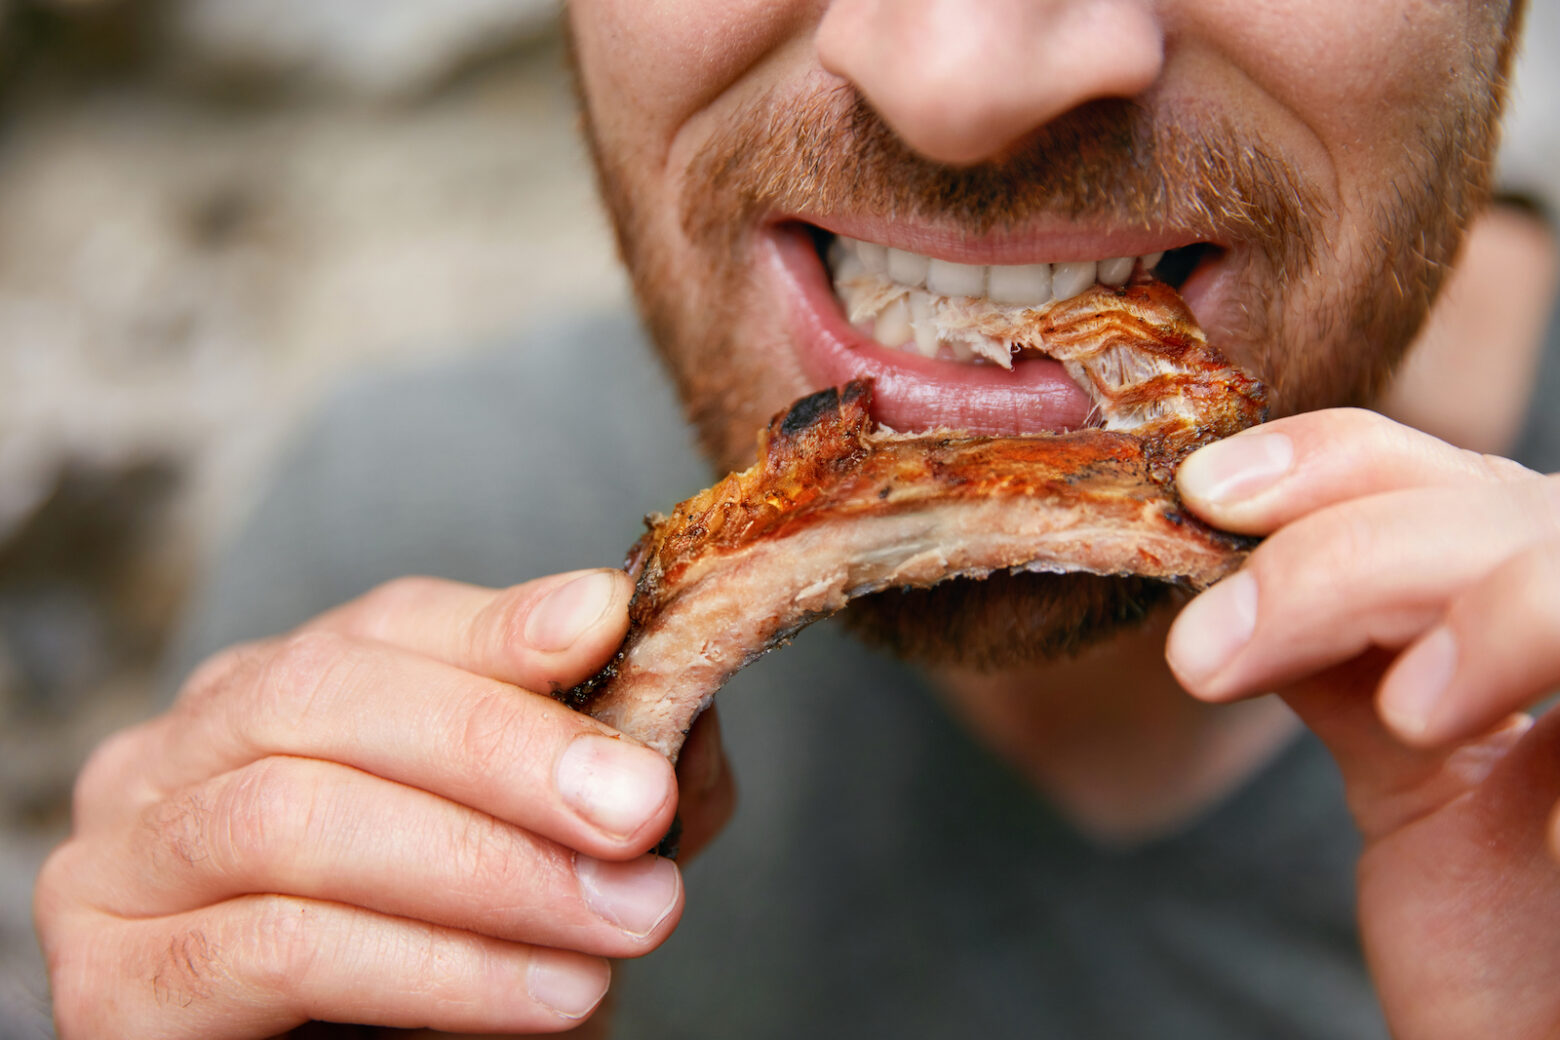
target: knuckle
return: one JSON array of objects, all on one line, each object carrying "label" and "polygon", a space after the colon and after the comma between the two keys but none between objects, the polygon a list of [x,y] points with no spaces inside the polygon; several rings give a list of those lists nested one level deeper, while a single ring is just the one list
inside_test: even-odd
[{"label": "knuckle", "polygon": [[147,808],[143,816],[154,866],[158,871],[235,878],[264,876],[270,865],[288,854],[294,843],[296,820],[310,821],[314,816],[315,795],[312,786],[299,780],[285,759],[267,758],[211,782],[180,791]]},{"label": "knuckle", "polygon": [[186,873],[205,864],[210,856],[209,831],[213,810],[208,792],[201,787],[181,791],[149,807],[143,814],[143,822],[149,837],[149,848],[155,868],[160,871],[171,870]]},{"label": "knuckle", "polygon": [[210,997],[232,976],[221,956],[221,944],[212,942],[202,928],[193,928],[175,932],[152,964],[151,989],[154,1002],[162,1008],[187,1008],[199,1001]]},{"label": "knuckle", "polygon": [[99,806],[123,795],[124,777],[132,771],[128,768],[140,755],[143,733],[142,727],[134,727],[111,735],[94,748],[78,775],[72,791],[72,805],[73,817],[78,823],[92,819]]},{"label": "knuckle", "polygon": [[262,718],[288,729],[295,729],[313,713],[316,705],[328,695],[356,658],[357,645],[352,639],[330,631],[305,629],[289,634],[277,644],[265,663],[257,683],[258,706]]},{"label": "knuckle", "polygon": [[454,836],[450,853],[454,874],[478,892],[512,892],[522,884],[520,874],[528,857],[522,854],[512,830],[492,819],[473,814]]},{"label": "knuckle", "polygon": [[255,648],[252,644],[241,644],[222,649],[199,663],[190,674],[183,685],[183,693],[187,696],[198,696],[205,691],[225,684],[230,676],[240,669]]},{"label": "knuckle", "polygon": [[239,949],[246,951],[245,975],[264,992],[285,996],[298,994],[305,980],[315,974],[321,954],[320,928],[316,927],[316,919],[323,908],[312,907],[304,901],[280,895],[251,897],[250,912],[243,918],[237,939]]},{"label": "knuckle", "polygon": [[184,704],[202,705],[242,682],[243,676],[251,675],[265,654],[264,643],[245,643],[226,648],[203,661],[187,678],[179,694],[179,701]]},{"label": "knuckle", "polygon": [[279,858],[287,856],[294,842],[293,821],[313,819],[315,799],[313,786],[300,781],[286,760],[264,759],[236,771],[219,784],[207,807],[205,854],[210,858],[212,866],[225,874],[263,872]]},{"label": "knuckle", "polygon": [[473,659],[482,660],[492,656],[491,650],[496,647],[504,658],[516,659],[523,654],[522,648],[526,647],[525,626],[527,619],[538,603],[538,595],[528,586],[519,586],[505,590],[495,597],[467,629],[467,648]]},{"label": "knuckle", "polygon": [[1265,595],[1281,589],[1286,598],[1298,602],[1318,601],[1329,602],[1345,591],[1352,576],[1358,574],[1361,560],[1370,559],[1373,528],[1355,510],[1336,508],[1316,515],[1278,532],[1257,548],[1253,557],[1260,585]]},{"label": "knuckle", "polygon": [[348,629],[370,638],[381,638],[388,633],[395,631],[394,619],[425,604],[447,583],[439,579],[426,576],[414,575],[400,577],[381,584],[359,598],[348,612]]},{"label": "knuckle", "polygon": [[545,753],[544,741],[526,699],[534,696],[508,687],[489,690],[472,700],[460,721],[456,744],[460,754],[479,779],[513,775],[516,764]]},{"label": "knuckle", "polygon": [[267,666],[268,678],[275,679],[299,678],[308,681],[316,680],[320,675],[328,673],[353,644],[351,640],[333,632],[311,629],[300,629],[282,638],[273,651]]}]

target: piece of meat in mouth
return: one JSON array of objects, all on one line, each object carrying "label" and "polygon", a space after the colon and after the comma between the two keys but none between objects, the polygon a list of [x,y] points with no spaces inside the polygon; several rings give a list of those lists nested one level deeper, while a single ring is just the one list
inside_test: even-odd
[{"label": "piece of meat in mouth", "polygon": [[1124,286],[1099,285],[1061,303],[992,315],[966,310],[987,334],[1045,350],[1095,399],[1094,425],[1061,434],[1017,437],[976,436],[951,429],[905,435],[880,427],[871,418],[872,387],[864,380],[810,394],[777,415],[759,435],[759,461],[676,506],[668,516],[651,516],[626,565],[636,582],[626,640],[608,669],[560,697],[674,760],[693,721],[732,674],[811,623],[870,593],[1014,571],[1134,576],[1201,589],[1236,569],[1250,549],[1249,540],[1212,529],[1183,511],[1173,488],[1174,468],[1186,453],[1265,419],[1266,389],[1209,346],[1175,290],[1140,274]]}]

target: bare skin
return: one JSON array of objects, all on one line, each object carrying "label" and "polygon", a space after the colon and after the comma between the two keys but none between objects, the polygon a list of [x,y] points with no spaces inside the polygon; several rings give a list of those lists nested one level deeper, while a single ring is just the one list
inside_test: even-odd
[{"label": "bare skin", "polygon": [[[1222,796],[1292,737],[1300,724],[1276,697],[1249,701],[1234,717],[1178,695],[1181,686],[1163,664],[1166,625],[1155,625],[1067,663],[1031,672],[984,674],[950,669],[941,676],[954,708],[983,739],[1030,776],[1080,827],[1106,841],[1138,841],[1184,824]],[[1403,370],[1383,402],[1383,411],[1410,425],[1427,428],[1448,444],[1494,454],[1509,450],[1526,407],[1560,264],[1553,234],[1529,214],[1497,208],[1481,217],[1471,229],[1460,262]],[[1482,348],[1472,353],[1461,346],[1476,337]]]},{"label": "bare skin", "polygon": [[[627,581],[604,572],[555,601],[569,574],[497,592],[420,579],[392,584],[276,640],[227,652],[198,671],[170,713],[113,738],[91,760],[78,786],[75,832],[40,876],[36,909],[63,1037],[268,1037],[316,1019],[472,1033],[552,1032],[580,1023],[607,991],[606,958],[648,953],[674,929],[684,896],[674,867],[644,857],[678,810],[695,845],[719,828],[732,794],[711,730],[686,745],[680,771],[544,696],[599,669],[624,632]],[[1496,61],[1505,6],[1323,0],[1274,6],[1219,0],[938,0],[802,2],[578,0],[569,7],[598,150],[615,177],[617,216],[639,232],[629,263],[714,453],[740,463],[761,420],[812,387],[804,354],[816,345],[770,255],[772,224],[693,176],[722,135],[767,101],[805,103],[853,89],[907,154],[947,173],[1013,156],[1086,103],[1123,97],[1158,125],[1192,125],[1239,155],[1272,154],[1314,205],[1241,231],[1240,176],[1199,186],[1124,178],[1131,200],[1027,196],[1005,237],[934,201],[892,218],[847,191],[812,216],[869,238],[971,264],[1058,262],[1141,254],[1217,234],[1222,251],[1187,286],[1194,311],[1223,352],[1280,385],[1294,409],[1356,398],[1409,339],[1457,235],[1443,215],[1468,182],[1423,183],[1403,168],[1453,93],[1475,105]],[[1337,754],[1370,849],[1362,863],[1361,926],[1394,1033],[1409,1040],[1553,1035],[1560,883],[1549,816],[1560,797],[1554,723],[1490,730],[1560,680],[1555,602],[1557,497],[1550,481],[1356,411],[1304,413],[1191,458],[1182,471],[1182,493],[1209,522],[1271,536],[1243,574],[1191,603],[1169,634],[1169,661],[1180,684],[1211,703],[1276,689]],[[1185,698],[1150,657],[1141,683],[1095,683],[1098,713],[1059,718],[1099,754],[1046,755],[1044,707],[1042,677],[1012,673],[986,686],[948,682],[949,695],[978,734],[1023,717],[995,746],[1080,817],[1121,833],[1168,827],[1220,796],[1282,738],[1281,717],[1261,705],[1232,716]],[[1144,718],[1166,719],[1179,736],[1171,753],[1113,791],[1097,783],[1101,765]],[[1477,346],[1502,360],[1491,406],[1515,412],[1530,341],[1494,336]],[[690,232],[685,196],[731,216],[731,249]],[[1375,223],[1390,198],[1433,203],[1442,223],[1387,227]],[[1277,272],[1290,246],[1307,237],[1330,247]],[[1415,707],[1452,660],[1450,681],[1429,715]],[[802,185],[807,170],[784,166],[751,182]],[[1164,794],[1142,819],[1122,810],[1145,789]],[[744,346],[722,355],[698,315]],[[1383,288],[1382,241],[1396,263],[1397,291]],[[1157,197],[1174,202],[1173,220],[1138,211]],[[1427,424],[1450,413],[1421,390]],[[1395,247],[1413,234],[1436,258]],[[1223,216],[1195,227],[1199,202]],[[1530,318],[1546,300],[1519,300]]]},{"label": "bare skin", "polygon": [[1360,921],[1388,1020],[1403,1037],[1550,1036],[1560,1021],[1560,998],[1548,980],[1560,954],[1554,924],[1560,917],[1560,832],[1553,823],[1560,792],[1557,718],[1533,722],[1522,713],[1560,683],[1560,615],[1554,591],[1560,572],[1560,482],[1503,460],[1458,449],[1370,413],[1342,411],[1294,416],[1194,455],[1179,472],[1180,489],[1202,514],[1233,529],[1270,535],[1241,573],[1194,602],[1180,615],[1168,639],[1168,660],[1183,684],[1204,701],[1224,702],[1276,690],[1334,752],[1367,847],[1360,868]]},{"label": "bare skin", "polygon": [[234,648],[201,667],[168,714],[113,737],[95,753],[78,782],[74,834],[45,864],[35,903],[63,1037],[267,1037],[318,1019],[472,1032],[548,1033],[576,1026],[605,996],[610,973],[605,957],[635,957],[657,946],[677,924],[684,896],[677,866],[648,854],[680,808],[690,853],[709,839],[729,811],[731,795],[712,724],[687,745],[681,791],[665,758],[533,691],[578,681],[598,668],[624,635],[630,584],[619,571],[562,574],[499,592],[419,577],[389,584],[276,640]]}]

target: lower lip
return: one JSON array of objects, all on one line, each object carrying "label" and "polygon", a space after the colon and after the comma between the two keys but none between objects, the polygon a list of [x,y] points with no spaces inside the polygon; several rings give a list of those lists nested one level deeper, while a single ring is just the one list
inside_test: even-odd
[{"label": "lower lip", "polygon": [[1055,433],[1086,426],[1094,403],[1055,360],[1043,359],[1018,360],[1010,372],[995,365],[940,361],[885,348],[860,333],[846,321],[809,235],[795,225],[776,225],[762,239],[772,269],[791,301],[792,339],[802,371],[815,386],[839,385],[857,378],[870,378],[874,385],[872,417],[897,431],[912,432],[946,428],[986,435]]}]

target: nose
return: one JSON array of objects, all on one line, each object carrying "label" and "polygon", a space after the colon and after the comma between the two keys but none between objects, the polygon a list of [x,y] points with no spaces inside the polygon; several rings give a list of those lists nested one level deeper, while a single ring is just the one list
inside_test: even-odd
[{"label": "nose", "polygon": [[1047,121],[1091,99],[1139,95],[1158,78],[1164,63],[1164,36],[1149,0],[835,0],[818,27],[817,49],[824,68],[851,81],[904,141],[926,157],[950,164],[969,164],[992,158]]}]

